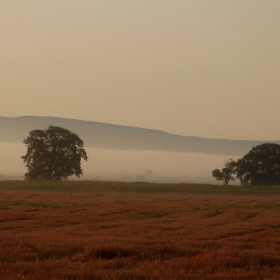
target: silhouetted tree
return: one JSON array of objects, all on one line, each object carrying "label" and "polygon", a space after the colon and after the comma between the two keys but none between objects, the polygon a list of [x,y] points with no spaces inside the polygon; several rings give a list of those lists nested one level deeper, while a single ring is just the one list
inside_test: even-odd
[{"label": "silhouetted tree", "polygon": [[236,176],[240,181],[242,185],[267,185],[271,186],[275,185],[279,185],[280,181],[280,145],[271,143],[266,143],[253,147],[243,158],[239,159],[234,163]]},{"label": "silhouetted tree", "polygon": [[28,180],[44,179],[51,180],[66,180],[69,176],[74,175],[78,177],[83,174],[81,167],[81,157],[85,160],[88,158],[86,152],[83,147],[84,145],[83,141],[75,134],[66,129],[56,126],[51,126],[46,130],[32,130],[27,138],[23,142],[27,148],[27,153],[22,158],[28,170],[24,177]]},{"label": "silhouetted tree", "polygon": [[233,175],[235,171],[234,166],[234,161],[230,159],[230,160],[225,163],[225,167],[222,170],[216,169],[212,171],[212,176],[218,180],[216,181],[223,181],[225,185],[228,185],[229,182],[235,180],[235,178],[231,175]]}]

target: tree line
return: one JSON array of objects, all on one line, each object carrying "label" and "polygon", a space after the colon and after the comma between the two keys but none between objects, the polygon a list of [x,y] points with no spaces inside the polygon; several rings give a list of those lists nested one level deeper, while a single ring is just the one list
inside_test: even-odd
[{"label": "tree line", "polygon": [[226,162],[224,167],[220,170],[216,169],[212,171],[212,176],[226,185],[231,181],[235,180],[235,177],[240,180],[241,185],[255,185],[272,186],[276,186],[280,185],[280,145],[273,143],[266,143],[253,147],[246,155],[239,159],[235,161],[231,159]]}]

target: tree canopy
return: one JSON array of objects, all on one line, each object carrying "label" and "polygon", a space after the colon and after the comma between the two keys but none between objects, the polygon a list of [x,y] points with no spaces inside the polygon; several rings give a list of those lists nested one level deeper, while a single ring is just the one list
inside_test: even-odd
[{"label": "tree canopy", "polygon": [[83,141],[79,137],[78,135],[58,126],[51,126],[46,130],[32,130],[27,138],[23,142],[27,148],[27,152],[26,155],[22,156],[23,161],[28,170],[24,177],[28,180],[44,179],[51,180],[65,180],[70,176],[74,175],[78,177],[83,174],[81,167],[81,159],[87,160],[88,158],[85,150]]},{"label": "tree canopy", "polygon": [[240,181],[242,185],[267,185],[271,186],[275,185],[279,185],[280,181],[280,145],[272,143],[266,143],[253,147],[243,158],[239,159],[234,163],[236,176]]},{"label": "tree canopy", "polygon": [[234,169],[233,162],[231,159],[225,163],[225,167],[222,170],[216,169],[212,171],[212,176],[218,181],[223,181],[225,185],[228,185],[229,182],[234,180],[236,179],[232,176],[234,173]]},{"label": "tree canopy", "polygon": [[212,176],[216,178],[219,181],[223,181],[227,185],[230,180],[234,180],[233,173],[240,181],[241,185],[254,185],[273,186],[280,185],[280,145],[273,143],[265,143],[254,147],[243,157],[235,161],[231,160],[228,161],[225,166],[222,170],[216,169],[212,172]]}]

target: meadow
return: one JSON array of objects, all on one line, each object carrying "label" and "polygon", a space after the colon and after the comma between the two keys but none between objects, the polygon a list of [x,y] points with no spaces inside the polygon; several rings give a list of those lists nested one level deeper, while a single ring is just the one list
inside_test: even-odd
[{"label": "meadow", "polygon": [[132,183],[116,182],[97,182],[75,181],[60,182],[2,181],[0,185],[0,265],[1,279],[133,279],[280,279],[280,188],[209,185]]}]

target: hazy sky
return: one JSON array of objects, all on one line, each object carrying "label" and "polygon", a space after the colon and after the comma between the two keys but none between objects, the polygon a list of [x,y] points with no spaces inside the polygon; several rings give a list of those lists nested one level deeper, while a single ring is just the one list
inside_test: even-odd
[{"label": "hazy sky", "polygon": [[280,140],[280,0],[117,0],[0,0],[0,115],[13,117],[25,115],[54,116],[157,129],[177,134],[217,138],[264,140]]}]

